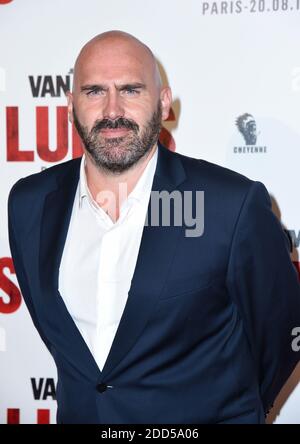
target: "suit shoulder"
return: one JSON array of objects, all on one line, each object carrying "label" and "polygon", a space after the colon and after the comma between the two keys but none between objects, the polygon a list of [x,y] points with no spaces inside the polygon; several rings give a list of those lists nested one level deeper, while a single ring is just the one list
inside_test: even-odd
[{"label": "suit shoulder", "polygon": [[66,175],[70,170],[80,166],[79,165],[82,157],[74,159],[49,167],[40,172],[32,174],[23,178],[19,179],[13,186],[10,191],[9,199],[16,196],[22,198],[29,196],[37,197],[48,192],[53,189],[57,186],[57,181]]},{"label": "suit shoulder", "polygon": [[181,160],[187,176],[188,180],[201,185],[206,188],[216,187],[218,188],[222,187],[223,190],[239,190],[248,191],[254,182],[254,181],[244,175],[225,167],[204,160],[186,156],[178,153],[176,154]]},{"label": "suit shoulder", "polygon": [[231,215],[238,214],[249,196],[254,198],[258,198],[256,192],[260,194],[264,201],[268,200],[268,194],[264,185],[228,168],[212,163],[202,159],[198,159],[190,157],[177,153],[172,153],[180,160],[186,175],[186,180],[181,185],[181,189],[188,190],[197,190],[205,192],[206,205],[214,209],[214,212],[222,210],[223,214],[230,212]]}]

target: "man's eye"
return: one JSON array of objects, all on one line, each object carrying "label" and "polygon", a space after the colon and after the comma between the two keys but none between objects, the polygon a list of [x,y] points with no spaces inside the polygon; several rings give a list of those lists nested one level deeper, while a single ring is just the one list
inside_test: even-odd
[{"label": "man's eye", "polygon": [[101,95],[103,92],[103,90],[98,89],[95,89],[87,91],[87,96],[94,96]]},{"label": "man's eye", "polygon": [[131,95],[135,95],[139,94],[139,91],[136,89],[132,88],[128,88],[124,90],[125,94],[131,96]]}]

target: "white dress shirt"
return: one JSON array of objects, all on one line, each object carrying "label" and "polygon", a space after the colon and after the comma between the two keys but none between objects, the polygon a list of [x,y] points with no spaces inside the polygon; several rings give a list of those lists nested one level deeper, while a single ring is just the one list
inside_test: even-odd
[{"label": "white dress shirt", "polygon": [[133,190],[122,204],[119,218],[115,223],[95,201],[92,197],[87,185],[85,170],[85,156],[81,157],[80,176],[73,207],[71,218],[59,271],[59,291],[69,312],[99,367],[102,371],[110,349],[126,303],[135,267],[146,217],[147,211],[157,160],[157,148]]}]

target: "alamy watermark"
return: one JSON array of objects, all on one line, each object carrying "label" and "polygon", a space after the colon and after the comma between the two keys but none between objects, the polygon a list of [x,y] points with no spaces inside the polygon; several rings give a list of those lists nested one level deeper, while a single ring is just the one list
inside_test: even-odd
[{"label": "alamy watermark", "polygon": [[[145,226],[157,227],[159,226],[168,227],[172,226],[185,227],[185,237],[199,237],[203,235],[204,231],[204,191],[183,191],[175,190],[169,193],[166,189],[161,191],[151,191],[150,198],[149,210],[146,217]],[[99,192],[96,197],[96,201],[101,207],[105,211],[111,215],[113,219],[117,219],[117,216],[120,212],[121,205],[128,196],[126,183],[120,183],[117,197],[112,191],[106,190]]]},{"label": "alamy watermark", "polygon": [[291,333],[292,336],[296,336],[295,337],[292,341],[291,347],[294,352],[299,352],[300,350],[300,327],[294,327]]},{"label": "alamy watermark", "polygon": [[200,237],[204,232],[204,191],[183,191],[175,190],[170,193],[165,190],[163,191],[151,191],[151,210],[146,222],[146,225],[155,226],[185,226],[185,237]]}]

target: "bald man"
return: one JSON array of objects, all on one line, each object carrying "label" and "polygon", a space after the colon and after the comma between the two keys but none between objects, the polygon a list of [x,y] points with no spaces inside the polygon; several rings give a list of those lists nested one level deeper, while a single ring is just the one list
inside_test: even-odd
[{"label": "bald man", "polygon": [[234,172],[201,160],[193,159],[167,150],[158,141],[162,121],[167,119],[172,101],[170,87],[163,87],[156,61],[150,49],[131,35],[116,30],[96,36],[82,48],[75,65],[73,90],[68,95],[69,118],[75,125],[82,140],[84,155],[18,181],[11,190],[8,204],[10,245],[16,272],[23,296],[38,332],[55,360],[58,373],[57,396],[57,422],[106,424],[165,423],[264,423],[266,415],[279,391],[299,360],[299,353],[293,344],[295,328],[300,326],[300,290],[296,272],[290,260],[285,234],[272,212],[269,196],[264,186]]}]

